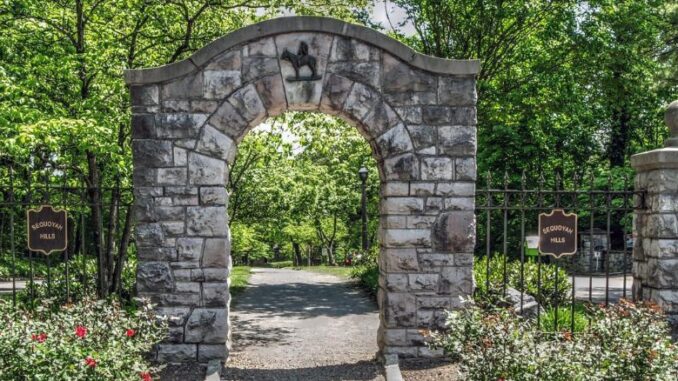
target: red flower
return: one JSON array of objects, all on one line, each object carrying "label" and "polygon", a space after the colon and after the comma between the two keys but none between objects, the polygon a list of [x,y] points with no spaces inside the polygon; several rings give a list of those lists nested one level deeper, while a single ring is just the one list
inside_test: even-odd
[{"label": "red flower", "polygon": [[152,378],[150,372],[140,372],[139,374],[142,380],[145,381],[152,381]]},{"label": "red flower", "polygon": [[129,337],[133,337],[136,333],[136,331],[132,329],[127,329],[126,332],[126,336]]},{"label": "red flower", "polygon": [[75,327],[75,335],[81,338],[84,338],[87,334],[88,331],[86,327],[79,325]]},{"label": "red flower", "polygon": [[39,335],[33,334],[31,335],[31,339],[40,343],[41,343],[45,342],[47,338],[47,334],[43,332],[44,333],[37,334]]},{"label": "red flower", "polygon": [[87,356],[84,361],[86,365],[92,368],[96,367],[97,363],[97,361],[93,358],[91,356]]}]

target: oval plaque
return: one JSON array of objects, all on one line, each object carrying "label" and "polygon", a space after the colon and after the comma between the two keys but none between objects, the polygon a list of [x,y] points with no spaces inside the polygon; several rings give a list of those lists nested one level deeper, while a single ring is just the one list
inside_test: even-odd
[{"label": "oval plaque", "polygon": [[30,209],[27,211],[28,245],[29,250],[43,253],[47,256],[53,252],[66,250],[67,244],[67,214],[66,210],[60,209],[56,209],[49,205],[43,205],[36,209]]},{"label": "oval plaque", "polygon": [[565,213],[563,209],[555,209],[548,213],[543,213],[539,214],[539,252],[543,255],[551,255],[557,258],[562,256],[575,254],[577,250],[577,215],[573,213]]}]

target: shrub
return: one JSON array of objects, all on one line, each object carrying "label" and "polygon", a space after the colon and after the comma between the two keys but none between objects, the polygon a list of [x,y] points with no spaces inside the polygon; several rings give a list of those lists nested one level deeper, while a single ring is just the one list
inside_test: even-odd
[{"label": "shrub", "polygon": [[155,374],[159,369],[150,366],[145,357],[155,344],[165,337],[167,329],[165,321],[156,317],[148,303],[143,300],[135,311],[125,312],[117,302],[95,301],[87,299],[75,304],[67,305],[56,311],[50,308],[39,307],[33,310],[23,309],[12,309],[9,303],[0,302],[0,380],[141,380],[144,374]]},{"label": "shrub", "polygon": [[379,269],[377,264],[373,262],[369,262],[364,264],[356,266],[351,271],[351,278],[357,279],[360,286],[365,289],[372,294],[376,296],[378,289]]},{"label": "shrub", "polygon": [[670,341],[668,327],[664,316],[654,305],[637,305],[623,301],[616,305],[606,308],[596,307],[590,329],[573,335],[569,332],[550,334],[541,333],[532,321],[523,319],[504,309],[489,311],[475,306],[449,313],[445,333],[432,333],[433,346],[444,349],[447,354],[460,362],[460,367],[468,380],[564,380],[675,380],[678,375],[678,347]]},{"label": "shrub", "polygon": [[269,262],[267,266],[269,267],[276,268],[282,268],[291,267],[295,264],[292,263],[294,262],[290,260],[286,261],[281,261],[273,262]]},{"label": "shrub", "polygon": [[[507,286],[531,295],[543,306],[564,305],[568,300],[572,287],[567,274],[565,270],[552,264],[541,264],[541,270],[537,263],[525,261],[523,271],[524,277],[521,284],[521,266],[520,261],[507,261],[506,265],[507,281]],[[487,286],[487,257],[477,258],[474,264],[474,277],[476,282],[475,301],[482,306],[495,306],[502,305],[504,280],[504,255],[496,254],[490,258],[489,279],[489,290]],[[556,288],[556,270],[557,274],[557,291]]]}]

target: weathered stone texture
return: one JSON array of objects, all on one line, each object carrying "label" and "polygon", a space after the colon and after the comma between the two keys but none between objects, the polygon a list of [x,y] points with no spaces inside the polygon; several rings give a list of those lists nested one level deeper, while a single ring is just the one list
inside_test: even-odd
[{"label": "weathered stone texture", "polygon": [[[230,343],[228,278],[231,266],[231,239],[228,227],[226,182],[237,152],[237,146],[249,130],[267,118],[291,110],[319,111],[341,117],[359,129],[374,151],[381,179],[380,232],[380,288],[378,295],[382,320],[378,340],[382,353],[406,356],[433,356],[441,354],[427,348],[419,329],[441,327],[445,309],[459,307],[458,298],[472,293],[472,253],[475,240],[474,200],[476,171],[476,98],[474,70],[466,68],[464,63],[449,62],[457,70],[445,69],[442,61],[419,56],[391,42],[376,46],[382,37],[360,40],[336,31],[324,33],[316,29],[275,34],[263,29],[237,43],[221,42],[187,60],[163,69],[133,73],[130,78],[134,164],[136,235],[139,262],[137,287],[140,295],[150,297],[160,311],[172,316],[169,338],[156,348],[158,361],[207,361],[227,357]],[[653,210],[666,213],[666,217],[645,216],[639,221],[653,225],[646,233],[657,233],[647,250],[678,257],[675,245],[666,239],[678,222],[667,215],[678,199],[660,195],[652,199]],[[315,57],[319,80],[295,82],[292,64],[279,58],[285,50],[296,54],[302,41],[309,45],[309,53]],[[675,280],[664,272],[677,268],[675,261],[651,260],[642,266],[654,269],[656,288]],[[311,75],[308,67],[301,67],[300,76]],[[669,305],[671,298],[661,293],[662,303]]]},{"label": "weathered stone texture", "polygon": [[673,136],[666,141],[666,148],[659,149],[635,155],[631,158],[631,163],[637,172],[635,179],[635,190],[637,194],[634,201],[639,208],[635,210],[633,223],[636,239],[633,249],[633,273],[634,277],[633,290],[634,298],[653,301],[668,315],[668,319],[673,328],[674,337],[678,337],[678,218],[675,213],[678,208],[678,123],[678,101],[674,101],[667,110],[665,119]]}]

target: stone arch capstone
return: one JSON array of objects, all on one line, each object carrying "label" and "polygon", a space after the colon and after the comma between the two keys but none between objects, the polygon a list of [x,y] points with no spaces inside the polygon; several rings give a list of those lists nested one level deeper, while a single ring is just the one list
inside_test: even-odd
[{"label": "stone arch capstone", "polygon": [[[167,362],[226,360],[230,346],[228,278],[231,264],[225,181],[240,142],[248,131],[266,119],[290,110],[321,112],[341,117],[356,127],[371,145],[381,177],[379,285],[380,327],[376,338],[382,355],[436,356],[425,344],[420,330],[442,327],[445,309],[460,307],[460,296],[470,296],[473,288],[472,265],[475,240],[476,112],[475,78],[480,62],[471,60],[446,60],[422,55],[376,31],[330,18],[308,17],[285,17],[250,25],[214,41],[185,60],[163,67],[126,71],[125,78],[131,92],[136,233],[138,256],[137,293],[152,300],[170,320],[170,337],[157,347],[157,360]],[[292,61],[301,65],[298,77]],[[315,64],[315,77],[306,63]]]}]

